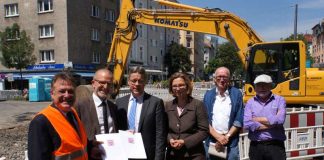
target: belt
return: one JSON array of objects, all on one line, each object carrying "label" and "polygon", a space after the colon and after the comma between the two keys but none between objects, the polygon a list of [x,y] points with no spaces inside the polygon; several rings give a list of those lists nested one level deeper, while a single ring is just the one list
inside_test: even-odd
[{"label": "belt", "polygon": [[283,141],[275,140],[270,140],[268,141],[251,141],[251,143],[249,144],[254,145],[280,145],[280,146],[284,145],[284,142]]}]

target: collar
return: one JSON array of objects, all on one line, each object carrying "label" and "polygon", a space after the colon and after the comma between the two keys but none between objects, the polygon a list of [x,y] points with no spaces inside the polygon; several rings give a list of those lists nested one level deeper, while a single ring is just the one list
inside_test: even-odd
[{"label": "collar", "polygon": [[[136,99],[138,103],[142,103],[144,98],[144,93],[138,97]],[[130,98],[129,101],[133,99],[134,98],[135,98],[132,94],[130,94]]]},{"label": "collar", "polygon": [[[67,112],[65,112],[60,109],[59,109],[53,102],[50,106],[58,110],[59,111],[65,116],[67,115]],[[68,111],[71,112],[71,111],[72,110]]]},{"label": "collar", "polygon": [[258,98],[260,97],[256,95],[254,98],[254,100],[260,103],[262,103],[266,104],[274,99],[275,99],[275,97],[273,93],[271,91],[271,94],[268,99],[264,102],[262,102],[260,98]]},{"label": "collar", "polygon": [[[229,96],[229,89],[227,88],[224,93],[225,96]],[[217,87],[215,88],[216,92],[216,96],[219,96],[220,94],[218,91]]]},{"label": "collar", "polygon": [[[97,107],[101,105],[103,101],[94,93],[92,95],[94,102],[95,106]],[[106,103],[106,100],[105,101]]]}]

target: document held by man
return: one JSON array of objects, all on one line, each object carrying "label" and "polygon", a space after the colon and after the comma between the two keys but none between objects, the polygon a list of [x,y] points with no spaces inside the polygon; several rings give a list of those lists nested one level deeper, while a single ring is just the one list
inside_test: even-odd
[{"label": "document held by man", "polygon": [[128,160],[129,158],[134,159],[146,159],[146,155],[142,139],[142,137],[140,133],[136,133],[134,134],[128,131],[119,131],[119,133],[107,134],[102,134],[96,135],[97,142],[98,141],[100,141],[104,143],[100,145],[100,148],[104,151],[105,155],[103,155],[102,159],[107,160]]}]

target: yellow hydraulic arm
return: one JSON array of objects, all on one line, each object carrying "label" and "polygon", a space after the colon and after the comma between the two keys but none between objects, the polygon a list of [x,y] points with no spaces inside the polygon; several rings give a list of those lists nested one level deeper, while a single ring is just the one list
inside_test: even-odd
[{"label": "yellow hydraulic arm", "polygon": [[116,27],[108,60],[107,62],[111,65],[114,72],[114,76],[115,92],[118,93],[121,81],[126,65],[130,48],[136,34],[136,27],[137,23],[170,28],[216,35],[224,38],[232,42],[236,47],[238,51],[238,54],[243,64],[245,64],[245,61],[248,55],[249,46],[262,41],[262,40],[250,26],[242,19],[228,12],[219,10],[212,10],[195,7],[161,0],[157,0],[158,3],[175,9],[165,9],[161,10],[153,9],[150,10],[146,9],[135,9],[132,0],[123,0],[121,6],[120,15],[116,23]]}]

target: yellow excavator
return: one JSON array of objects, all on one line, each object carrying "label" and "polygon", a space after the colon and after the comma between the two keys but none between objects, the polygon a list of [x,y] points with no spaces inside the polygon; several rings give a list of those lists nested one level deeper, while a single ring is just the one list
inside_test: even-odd
[{"label": "yellow excavator", "polygon": [[136,35],[136,27],[138,23],[142,24],[196,32],[219,36],[228,40],[236,46],[238,55],[242,62],[247,76],[246,76],[244,88],[244,100],[245,102],[250,98],[255,95],[253,81],[258,74],[268,74],[273,78],[274,84],[273,93],[278,94],[285,97],[288,104],[318,104],[324,102],[324,71],[317,68],[306,68],[306,51],[305,44],[301,41],[264,42],[250,26],[243,20],[239,17],[231,13],[220,10],[205,9],[163,0],[156,0],[159,4],[173,9],[152,9],[134,8],[134,0],[123,0],[121,4],[119,17],[117,21],[110,52],[107,62],[113,70],[114,76],[115,91],[118,93],[123,75],[126,67],[130,49]]}]

